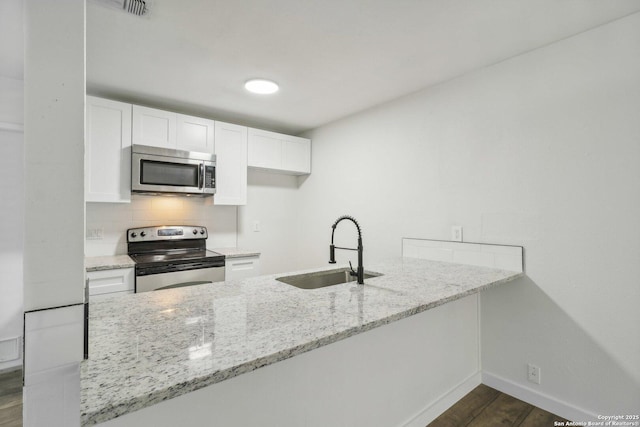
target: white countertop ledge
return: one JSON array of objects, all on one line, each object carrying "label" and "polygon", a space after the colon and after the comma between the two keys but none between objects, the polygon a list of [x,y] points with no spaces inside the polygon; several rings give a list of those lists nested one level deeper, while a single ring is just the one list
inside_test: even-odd
[{"label": "white countertop ledge", "polygon": [[[184,394],[418,313],[491,287],[522,277],[523,273],[451,263],[405,258],[399,258],[374,265],[365,265],[365,270],[380,273],[384,276],[365,280],[365,285],[341,284],[313,290],[303,290],[274,280],[278,277],[302,272],[257,277],[249,279],[122,296],[90,304],[89,357],[81,366],[81,422],[83,426],[93,425]],[[329,265],[326,270],[337,268]]]},{"label": "white countertop ledge", "polygon": [[135,267],[135,262],[127,255],[117,255],[113,256],[105,256],[85,257],[85,267],[87,272],[96,271],[115,269],[130,268]]}]

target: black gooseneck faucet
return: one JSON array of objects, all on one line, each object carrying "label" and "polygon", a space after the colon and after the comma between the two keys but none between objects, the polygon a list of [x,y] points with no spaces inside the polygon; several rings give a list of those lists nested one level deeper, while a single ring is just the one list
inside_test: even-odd
[{"label": "black gooseneck faucet", "polygon": [[[330,258],[329,263],[334,264],[336,263],[335,258],[335,249],[358,251],[358,261],[357,272],[354,272],[352,266],[350,274],[357,277],[357,284],[364,284],[363,252],[362,237],[361,229],[357,221],[352,217],[347,215],[343,215],[336,220],[332,226],[332,232],[330,248]],[[358,244],[357,249],[352,248],[336,247],[334,244],[334,236],[337,225],[343,220],[351,220],[355,225],[358,232]]]}]

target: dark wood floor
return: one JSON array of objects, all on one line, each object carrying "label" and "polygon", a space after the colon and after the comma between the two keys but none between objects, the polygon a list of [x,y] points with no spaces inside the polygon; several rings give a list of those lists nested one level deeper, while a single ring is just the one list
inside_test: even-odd
[{"label": "dark wood floor", "polygon": [[567,420],[533,406],[515,398],[500,392],[485,385],[481,384],[473,390],[431,423],[427,427],[459,427],[463,426],[476,427],[491,427],[498,426],[521,427],[542,427],[553,426],[555,421],[567,421]]},{"label": "dark wood floor", "polygon": [[22,427],[22,374],[21,370],[17,370],[0,374],[0,427]]},{"label": "dark wood floor", "polygon": [[[555,421],[568,421],[489,387],[481,384],[430,424],[428,427],[493,427],[498,426],[521,427],[540,427],[553,426]],[[22,372],[19,370],[0,374],[0,427],[22,427]]]}]

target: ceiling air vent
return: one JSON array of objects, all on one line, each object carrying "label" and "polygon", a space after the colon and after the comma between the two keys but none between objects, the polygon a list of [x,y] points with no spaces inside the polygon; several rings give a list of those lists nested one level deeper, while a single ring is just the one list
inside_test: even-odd
[{"label": "ceiling air vent", "polygon": [[119,9],[131,14],[138,16],[146,16],[149,12],[149,0],[94,0],[94,2],[113,8]]},{"label": "ceiling air vent", "polygon": [[144,15],[148,12],[147,5],[145,0],[124,0],[124,7],[127,12],[135,15],[140,16]]}]

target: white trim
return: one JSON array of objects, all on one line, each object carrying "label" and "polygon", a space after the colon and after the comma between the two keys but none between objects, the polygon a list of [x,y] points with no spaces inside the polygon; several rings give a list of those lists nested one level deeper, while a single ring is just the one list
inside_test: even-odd
[{"label": "white trim", "polygon": [[482,292],[478,292],[476,295],[477,301],[477,326],[476,324],[477,330],[477,349],[478,367],[478,371],[482,373],[483,366],[482,359],[483,361],[482,354],[482,327],[481,306]]},{"label": "white trim", "polygon": [[597,415],[589,411],[540,392],[528,388],[496,375],[482,371],[482,383],[488,386],[549,412],[575,422],[582,421],[597,421]]},{"label": "white trim", "polygon": [[22,358],[6,362],[0,362],[0,374],[5,374],[3,373],[11,372],[22,368]]},{"label": "white trim", "polygon": [[481,372],[476,372],[444,394],[433,402],[429,404],[417,414],[413,417],[401,426],[405,427],[423,427],[430,423],[479,385],[481,384]]},{"label": "white trim", "polygon": [[0,130],[16,132],[23,132],[24,128],[23,124],[4,122],[0,122]]},{"label": "white trim", "polygon": [[48,371],[53,371],[59,368],[78,363],[83,360],[84,327],[84,307],[82,303],[76,305],[26,312],[24,318],[25,323],[24,352],[24,385],[28,386],[40,381],[38,374],[46,375]]}]

